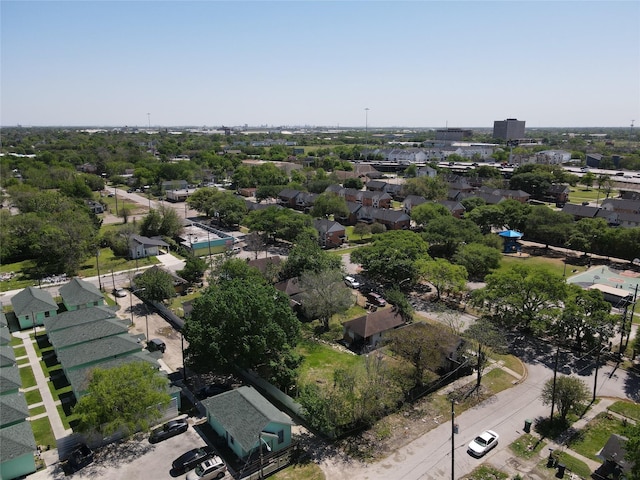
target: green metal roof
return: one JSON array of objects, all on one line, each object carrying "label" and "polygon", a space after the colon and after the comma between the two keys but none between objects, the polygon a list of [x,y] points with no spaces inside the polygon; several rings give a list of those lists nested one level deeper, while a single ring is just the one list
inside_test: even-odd
[{"label": "green metal roof", "polygon": [[16,316],[18,317],[35,314],[46,311],[57,310],[58,306],[48,291],[33,287],[28,287],[12,297],[11,302]]},{"label": "green metal roof", "polygon": [[272,422],[291,424],[291,419],[273,405],[256,390],[252,387],[244,386],[237,389],[214,396],[202,401],[209,415],[216,419],[223,427],[240,445],[245,452],[251,450],[258,440],[260,432]]},{"label": "green metal roof", "polygon": [[107,337],[73,346],[56,352],[59,361],[65,370],[67,370],[103,360],[134,353],[142,350],[141,345],[127,334],[113,336]]},{"label": "green metal roof", "polygon": [[30,422],[20,422],[20,423],[0,429],[0,463],[4,463],[9,461],[31,453],[35,454],[37,448]]},{"label": "green metal roof", "polygon": [[75,306],[80,305],[86,305],[104,299],[103,295],[95,285],[75,277],[59,289],[59,293],[66,305],[71,305]]},{"label": "green metal roof", "polygon": [[20,421],[24,421],[29,416],[29,412],[26,400],[25,401],[24,393],[17,392],[0,396],[0,428],[5,425],[9,425]]},{"label": "green metal roof", "polygon": [[97,307],[68,311],[60,313],[55,316],[44,319],[44,325],[48,333],[63,329],[69,328],[111,318],[116,318],[116,314],[114,310],[105,306],[97,306]]},{"label": "green metal roof", "polygon": [[48,332],[48,337],[52,345],[57,351],[66,348],[79,344],[96,340],[102,338],[127,333],[128,329],[126,322],[116,319],[105,319],[107,320],[93,322],[89,325],[85,324],[78,325],[69,328]]}]

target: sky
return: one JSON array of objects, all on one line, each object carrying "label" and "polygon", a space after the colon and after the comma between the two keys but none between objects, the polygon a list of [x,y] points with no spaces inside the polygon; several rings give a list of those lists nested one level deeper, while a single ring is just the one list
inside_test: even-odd
[{"label": "sky", "polygon": [[640,125],[640,1],[577,1],[454,1],[240,1],[1,1],[0,6],[0,126],[128,126],[132,127],[205,126],[283,126],[461,128],[491,128],[494,121],[515,118],[526,121],[526,127],[629,127],[633,119]]}]

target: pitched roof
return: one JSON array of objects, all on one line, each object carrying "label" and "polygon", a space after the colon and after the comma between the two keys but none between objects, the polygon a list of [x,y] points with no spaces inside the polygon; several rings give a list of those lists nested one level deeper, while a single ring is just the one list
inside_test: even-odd
[{"label": "pitched roof", "polygon": [[10,366],[15,365],[15,357],[14,350],[11,346],[7,345],[0,345],[0,367],[6,367]]},{"label": "pitched roof", "polygon": [[585,218],[594,218],[597,214],[600,209],[601,208],[568,203],[562,208],[562,212],[572,215],[576,217]]},{"label": "pitched roof", "polygon": [[626,437],[616,434],[612,434],[602,449],[597,456],[602,459],[611,461],[620,466],[624,472],[630,472],[632,465],[633,464],[625,459],[626,452],[625,445],[628,440]]},{"label": "pitched roof", "polygon": [[326,219],[314,219],[314,227],[317,231],[321,233],[338,232],[345,232],[345,227],[338,222]]},{"label": "pitched roof", "polygon": [[59,288],[59,292],[65,304],[70,305],[84,305],[98,301],[104,298],[99,289],[95,285],[75,277],[66,284]]},{"label": "pitched roof", "polygon": [[161,239],[156,237],[151,238],[138,235],[131,235],[130,240],[130,245],[141,244],[139,245],[150,246],[169,247],[169,245]]},{"label": "pitched roof", "polygon": [[277,256],[270,256],[272,257],[261,258],[250,260],[248,261],[248,265],[252,267],[257,268],[261,273],[265,273],[269,265],[279,265],[281,262],[281,257]]},{"label": "pitched roof", "polygon": [[272,404],[252,387],[244,386],[237,389],[226,392],[207,399],[202,402],[210,416],[216,419],[229,434],[233,436],[235,442],[238,442],[244,451],[248,451],[257,443],[260,433],[272,422],[277,422],[283,424],[292,424],[291,419]]},{"label": "pitched roof", "polygon": [[395,313],[392,309],[387,308],[359,317],[344,323],[343,326],[365,339],[382,332],[401,326],[405,323],[399,314]]},{"label": "pitched roof", "polygon": [[131,354],[142,350],[142,348],[135,338],[127,334],[107,337],[80,344],[61,350],[57,352],[57,357],[65,370],[77,367],[94,362],[127,354]]},{"label": "pitched roof", "polygon": [[11,333],[7,327],[0,324],[0,345],[6,345],[10,343],[11,341]]},{"label": "pitched roof", "polygon": [[96,306],[96,307],[63,312],[52,317],[44,318],[44,326],[49,334],[57,330],[73,327],[111,318],[116,318],[116,314],[114,310],[106,306]]},{"label": "pitched roof", "polygon": [[398,210],[382,209],[372,209],[372,217],[377,220],[382,220],[388,222],[396,223],[406,221],[410,221],[410,217],[403,211]]},{"label": "pitched roof", "polygon": [[276,289],[290,296],[298,294],[304,291],[300,286],[299,279],[300,278],[297,277],[279,282],[274,285]]},{"label": "pitched roof", "polygon": [[20,422],[20,423],[0,429],[0,444],[3,448],[0,448],[0,463],[4,463],[28,454],[34,454],[37,448],[30,422]]},{"label": "pitched roof", "polygon": [[125,322],[117,319],[105,319],[107,320],[92,322],[90,326],[86,324],[78,325],[65,329],[53,331],[48,333],[48,337],[51,343],[56,350],[67,348],[71,346],[119,334],[127,333],[128,327]]},{"label": "pitched roof", "polygon": [[11,301],[15,315],[18,317],[35,314],[46,311],[57,310],[58,306],[48,291],[32,287],[28,287],[23,290],[12,297]]},{"label": "pitched roof", "polygon": [[11,366],[13,367],[0,368],[0,394],[4,394],[15,390],[16,392],[21,386],[21,378],[19,372],[19,368],[16,366]]},{"label": "pitched roof", "polygon": [[29,409],[23,393],[17,392],[4,395],[0,395],[0,426],[8,425],[26,420],[29,415]]},{"label": "pitched roof", "polygon": [[1,311],[0,312],[0,327],[7,327],[8,325],[8,324],[5,313]]}]

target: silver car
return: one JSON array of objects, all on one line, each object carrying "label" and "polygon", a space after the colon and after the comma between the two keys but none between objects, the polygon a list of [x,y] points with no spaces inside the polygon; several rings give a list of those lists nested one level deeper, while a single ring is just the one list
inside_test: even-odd
[{"label": "silver car", "polygon": [[213,456],[213,457],[201,463],[193,470],[188,473],[185,480],[209,480],[223,478],[226,473],[226,466],[223,461],[219,456]]},{"label": "silver car", "polygon": [[472,440],[469,444],[468,449],[468,453],[476,457],[481,457],[493,448],[498,444],[499,435],[495,432],[491,430],[486,430]]}]

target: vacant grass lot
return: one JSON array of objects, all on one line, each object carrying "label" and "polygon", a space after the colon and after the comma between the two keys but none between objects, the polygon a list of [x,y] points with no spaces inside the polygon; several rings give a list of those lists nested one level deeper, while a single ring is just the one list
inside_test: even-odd
[{"label": "vacant grass lot", "polygon": [[325,476],[320,467],[312,462],[293,465],[276,473],[271,478],[275,480],[324,480]]},{"label": "vacant grass lot", "polygon": [[631,419],[635,420],[636,422],[640,422],[640,404],[629,401],[617,401],[609,407],[610,411],[617,413]]},{"label": "vacant grass lot", "polygon": [[543,450],[546,445],[546,442],[531,434],[524,434],[509,445],[510,449],[518,456],[522,458],[529,459],[539,454]]},{"label": "vacant grass lot", "polygon": [[353,366],[362,365],[363,361],[361,357],[348,353],[344,353],[330,346],[307,339],[303,339],[297,346],[297,352],[304,357],[302,364],[299,370],[299,384],[317,383],[326,384],[332,384],[334,371],[341,369],[349,368]]},{"label": "vacant grass lot", "polygon": [[35,440],[37,445],[56,447],[56,442],[48,417],[44,417],[30,422],[33,430]]}]

